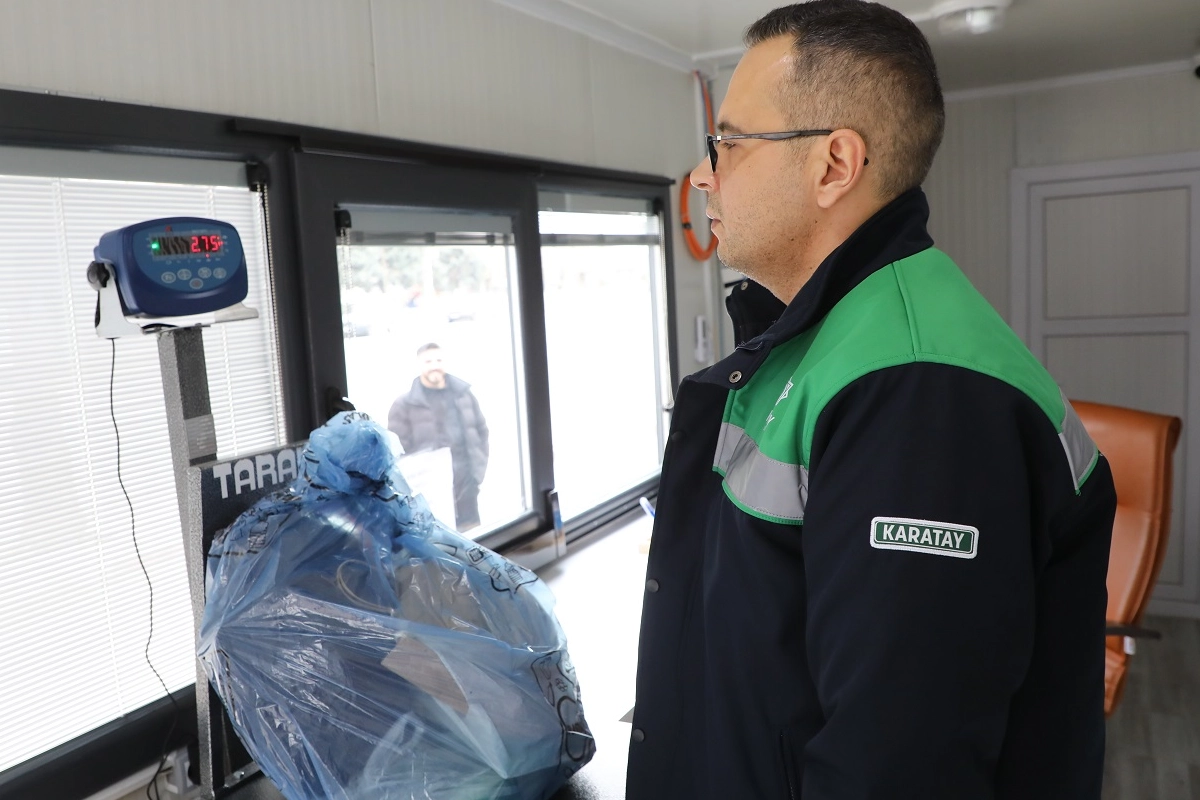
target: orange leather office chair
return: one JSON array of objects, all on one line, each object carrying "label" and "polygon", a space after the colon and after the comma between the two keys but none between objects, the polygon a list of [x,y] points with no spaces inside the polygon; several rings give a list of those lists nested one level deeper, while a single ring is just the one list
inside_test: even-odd
[{"label": "orange leather office chair", "polygon": [[1072,401],[1073,407],[1101,452],[1107,457],[1113,474],[1118,503],[1114,525],[1107,580],[1108,589],[1105,688],[1105,715],[1111,715],[1121,696],[1135,638],[1161,638],[1161,634],[1139,627],[1166,552],[1171,516],[1173,454],[1181,432],[1180,418],[1091,402]]}]

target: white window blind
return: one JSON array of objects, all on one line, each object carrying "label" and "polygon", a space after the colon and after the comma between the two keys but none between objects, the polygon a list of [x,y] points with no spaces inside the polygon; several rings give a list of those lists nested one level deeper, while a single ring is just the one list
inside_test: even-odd
[{"label": "white window blind", "polygon": [[[203,332],[220,457],[281,444],[285,435],[273,314],[258,197],[229,179],[231,164],[214,164],[207,184],[194,182],[204,162],[185,162],[159,183],[145,179],[162,160],[110,156],[28,159],[0,151],[0,569],[0,772],[164,696],[143,655],[150,623],[149,593],[134,551],[129,512],[116,476],[116,446],[109,405],[111,343],[94,335],[95,293],[84,276],[100,235],[142,220],[170,216],[212,217],[234,224],[244,240],[250,283],[246,304],[259,309],[260,319],[216,326]],[[120,428],[121,473],[135,512],[138,545],[154,588],[152,662],[172,692],[194,681],[194,634],[155,336],[117,339],[113,410]],[[54,165],[83,168],[56,175],[44,165]],[[95,177],[124,171],[136,180]]]}]

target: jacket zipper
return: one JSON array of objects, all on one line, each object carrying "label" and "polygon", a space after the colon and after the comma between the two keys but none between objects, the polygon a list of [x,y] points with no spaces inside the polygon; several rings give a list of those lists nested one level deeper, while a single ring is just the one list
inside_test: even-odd
[{"label": "jacket zipper", "polygon": [[797,788],[793,771],[792,750],[790,740],[785,730],[779,733],[781,758],[784,770],[784,775],[788,792],[787,796],[788,800],[797,800]]}]

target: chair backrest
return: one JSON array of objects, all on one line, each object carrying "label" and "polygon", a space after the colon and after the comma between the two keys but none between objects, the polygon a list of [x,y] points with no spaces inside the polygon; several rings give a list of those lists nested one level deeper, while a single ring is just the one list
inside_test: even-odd
[{"label": "chair backrest", "polygon": [[[1181,432],[1181,420],[1177,417],[1084,401],[1072,401],[1072,405],[1089,433],[1111,467],[1118,501],[1107,578],[1108,597],[1107,618],[1110,623],[1124,625],[1140,624],[1165,555],[1171,519],[1171,498],[1173,483],[1173,455]],[[1106,713],[1112,713],[1123,687],[1127,658],[1121,637],[1109,637],[1106,676]]]}]

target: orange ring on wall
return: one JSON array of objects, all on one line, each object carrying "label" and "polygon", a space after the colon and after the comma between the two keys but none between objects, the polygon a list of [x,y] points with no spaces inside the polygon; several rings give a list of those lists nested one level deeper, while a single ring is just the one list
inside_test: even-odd
[{"label": "orange ring on wall", "polygon": [[679,202],[681,219],[685,242],[692,257],[698,261],[704,261],[710,258],[715,251],[718,242],[715,234],[710,233],[710,239],[706,247],[701,246],[695,234],[694,228],[690,220],[689,207],[689,195],[691,187],[690,174],[684,176],[681,182],[680,198]]},{"label": "orange ring on wall", "polygon": [[[691,187],[690,173],[682,177],[679,203],[681,220],[685,242],[692,257],[698,261],[704,261],[710,258],[715,251],[718,243],[716,235],[710,233],[710,239],[707,246],[701,246],[695,235],[695,231],[690,219],[689,204],[689,195]],[[709,134],[715,134],[715,128],[711,98],[707,85],[698,69],[692,73],[699,84],[704,104],[706,128]]]}]

